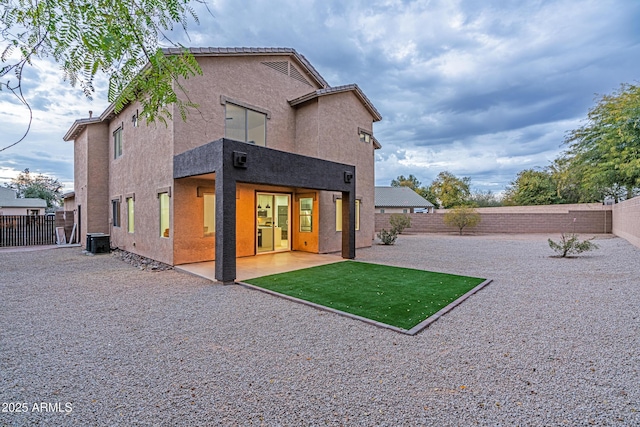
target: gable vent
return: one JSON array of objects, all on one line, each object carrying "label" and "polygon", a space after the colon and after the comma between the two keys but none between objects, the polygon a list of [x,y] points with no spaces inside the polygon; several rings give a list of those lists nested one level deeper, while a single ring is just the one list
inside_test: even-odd
[{"label": "gable vent", "polygon": [[283,74],[290,76],[290,77],[307,85],[313,87],[309,82],[298,70],[295,66],[287,61],[276,61],[274,62],[262,62],[262,64],[267,66]]},{"label": "gable vent", "polygon": [[286,61],[280,61],[278,62],[262,62],[262,64],[267,66],[273,69],[286,75],[288,75],[288,62]]},{"label": "gable vent", "polygon": [[290,77],[291,77],[297,80],[310,86],[312,86],[311,85],[303,75],[291,64],[290,67]]}]

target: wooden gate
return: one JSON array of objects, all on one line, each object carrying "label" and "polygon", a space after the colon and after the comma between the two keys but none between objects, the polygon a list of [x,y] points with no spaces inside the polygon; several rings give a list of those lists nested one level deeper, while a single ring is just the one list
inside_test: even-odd
[{"label": "wooden gate", "polygon": [[0,216],[0,247],[19,246],[48,245],[52,245],[56,243],[55,230],[55,215],[40,215],[34,216],[26,215],[24,216]]}]

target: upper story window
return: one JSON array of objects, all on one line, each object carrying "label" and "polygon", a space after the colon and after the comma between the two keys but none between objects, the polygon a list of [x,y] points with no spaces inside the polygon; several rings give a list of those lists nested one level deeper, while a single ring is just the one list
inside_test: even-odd
[{"label": "upper story window", "polygon": [[122,156],[123,149],[122,144],[122,127],[119,127],[119,128],[115,130],[113,134],[114,152],[114,159],[116,159]]},{"label": "upper story window", "polygon": [[266,123],[267,115],[263,113],[229,103],[226,103],[225,132],[225,138],[254,144],[262,146],[266,146]]},{"label": "upper story window", "polygon": [[360,141],[363,142],[369,143],[372,139],[372,135],[368,132],[364,130],[360,129],[359,128],[359,133]]}]

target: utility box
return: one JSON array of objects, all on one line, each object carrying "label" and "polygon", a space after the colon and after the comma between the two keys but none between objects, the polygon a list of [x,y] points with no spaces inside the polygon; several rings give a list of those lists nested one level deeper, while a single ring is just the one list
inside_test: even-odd
[{"label": "utility box", "polygon": [[110,253],[110,235],[103,234],[101,235],[96,235],[92,236],[91,249],[91,253],[95,254]]},{"label": "utility box", "polygon": [[95,254],[106,253],[110,253],[110,235],[102,233],[87,233],[86,247],[86,251]]}]

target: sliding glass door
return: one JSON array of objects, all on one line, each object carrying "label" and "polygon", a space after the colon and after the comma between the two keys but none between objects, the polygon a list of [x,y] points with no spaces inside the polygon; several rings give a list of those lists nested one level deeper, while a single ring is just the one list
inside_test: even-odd
[{"label": "sliding glass door", "polygon": [[257,193],[257,211],[256,215],[257,233],[257,238],[256,247],[257,253],[261,253],[279,251],[286,251],[290,250],[290,241],[289,237],[290,233],[290,204],[291,196],[287,194],[273,193]]}]

